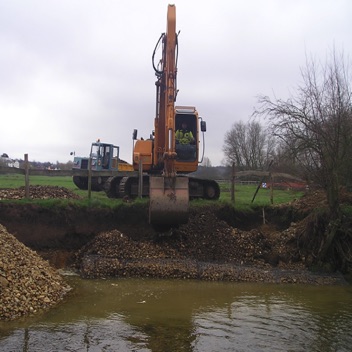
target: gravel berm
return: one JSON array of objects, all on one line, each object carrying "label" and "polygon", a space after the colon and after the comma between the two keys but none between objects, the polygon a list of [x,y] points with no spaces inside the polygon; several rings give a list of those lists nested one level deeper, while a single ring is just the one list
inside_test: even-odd
[{"label": "gravel berm", "polygon": [[24,316],[26,316],[46,310],[56,305],[61,302],[71,289],[58,272],[53,268],[36,253],[17,240],[12,234],[8,233],[7,229],[0,224],[0,320],[12,320]]},{"label": "gravel berm", "polygon": [[264,233],[262,229],[254,229],[250,231],[243,231],[233,228],[222,221],[217,220],[215,215],[209,212],[192,215],[189,223],[180,227],[168,236],[164,236],[157,239],[148,238],[136,241],[123,232],[116,230],[100,233],[76,253],[76,265],[82,277],[91,278],[124,277],[195,279],[216,281],[283,283],[295,283],[320,285],[341,284],[346,283],[341,273],[314,273],[308,270],[301,257],[297,257],[295,236],[299,228],[299,224],[292,223],[290,227],[284,231]]}]

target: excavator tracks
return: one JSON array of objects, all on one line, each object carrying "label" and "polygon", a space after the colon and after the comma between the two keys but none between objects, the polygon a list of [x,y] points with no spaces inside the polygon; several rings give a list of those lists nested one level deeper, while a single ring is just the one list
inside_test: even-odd
[{"label": "excavator tracks", "polygon": [[[73,176],[73,182],[79,189],[84,190],[88,190],[88,177],[82,176]],[[101,177],[92,177],[91,182],[91,190],[94,191],[98,192],[103,190],[103,186],[104,184],[105,178]]]},{"label": "excavator tracks", "polygon": [[119,191],[119,187],[121,180],[124,177],[117,176],[113,176],[108,178],[104,185],[104,190],[106,194],[109,198],[122,198]]},{"label": "excavator tracks", "polygon": [[220,188],[217,182],[213,180],[203,179],[191,177],[189,177],[189,191],[190,199],[194,199],[201,198],[209,200],[215,200],[219,199],[220,193]]},{"label": "excavator tracks", "polygon": [[[127,197],[134,198],[138,196],[139,180],[138,176],[133,176],[121,177],[115,176],[109,178],[105,183],[104,187],[106,193],[109,198],[122,198]],[[204,179],[192,177],[188,177],[189,195],[189,199],[200,199],[215,200],[219,199],[220,193],[220,188],[217,182],[213,180]],[[149,176],[145,175],[143,177],[143,184],[142,197],[149,197]]]}]

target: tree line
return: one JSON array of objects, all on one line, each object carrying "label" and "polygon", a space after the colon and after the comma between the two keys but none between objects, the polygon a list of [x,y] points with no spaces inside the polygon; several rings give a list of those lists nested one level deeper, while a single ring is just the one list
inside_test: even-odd
[{"label": "tree line", "polygon": [[[35,161],[29,161],[29,167],[35,169],[41,169],[43,170],[48,169],[67,170],[71,170],[73,166],[73,162],[71,161],[64,163],[57,161],[56,163],[48,162],[50,161],[45,162],[41,162],[37,161],[33,160]],[[20,168],[24,168],[24,163],[26,162],[22,159],[11,159],[9,158],[7,153],[3,153],[0,157],[0,166],[9,167],[14,167],[14,163],[18,161],[18,167]]]},{"label": "tree line", "polygon": [[[326,193],[328,205],[328,213],[323,215],[310,230],[312,233],[306,233],[306,238],[314,236],[314,232],[319,227],[324,229],[318,244],[311,242],[312,250],[317,258],[322,259],[329,252],[334,251],[338,259],[351,264],[352,260],[352,254],[348,252],[352,241],[350,232],[343,230],[343,212],[341,208],[341,190],[350,190],[352,183],[352,95],[351,76],[349,71],[350,65],[345,58],[344,54],[332,50],[325,63],[318,63],[313,59],[307,58],[305,67],[301,69],[301,83],[288,99],[272,98],[261,94],[258,98],[258,105],[249,122],[236,122],[225,135],[223,149],[226,164],[234,163],[237,169],[266,169],[271,162],[273,168],[284,172],[296,174],[321,187]],[[341,241],[342,236],[349,241],[349,246],[343,245]],[[265,121],[265,126],[257,120]]]},{"label": "tree line", "polygon": [[[339,55],[334,51],[327,62],[323,65],[307,59],[306,67],[301,70],[303,83],[297,87],[296,92],[286,100],[264,96],[258,96],[258,106],[249,122],[240,121],[233,124],[231,129],[225,133],[223,148],[226,166],[234,163],[237,170],[265,170],[270,163],[275,170],[294,174],[319,185],[327,191],[331,212],[338,208],[338,187],[343,186],[351,187],[352,183],[352,173],[350,172],[352,164],[352,95],[351,78],[348,71],[348,66],[343,55]],[[258,118],[266,124],[258,122]]]}]

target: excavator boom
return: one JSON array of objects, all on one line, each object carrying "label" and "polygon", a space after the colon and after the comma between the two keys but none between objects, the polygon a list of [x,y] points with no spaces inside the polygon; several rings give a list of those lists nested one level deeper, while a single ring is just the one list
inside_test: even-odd
[{"label": "excavator boom", "polygon": [[184,177],[176,177],[176,160],[177,154],[175,150],[175,104],[177,91],[176,84],[177,69],[176,58],[177,43],[176,24],[176,9],[174,5],[169,5],[167,16],[167,29],[166,34],[162,36],[163,44],[161,66],[161,70],[155,71],[158,78],[156,83],[157,89],[157,109],[155,123],[154,160],[164,166],[161,175],[150,177],[149,196],[150,194],[149,217],[150,224],[178,224],[188,222],[189,202],[189,196],[188,179]]},{"label": "excavator boom", "polygon": [[154,124],[155,129],[154,150],[154,164],[160,164],[165,176],[175,176],[174,163],[173,161],[176,157],[174,141],[175,130],[174,113],[174,107],[177,93],[176,86],[177,67],[176,60],[177,41],[176,28],[176,9],[174,5],[169,5],[167,16],[167,31],[161,35],[162,47],[162,57],[160,61],[160,67],[155,69],[157,78],[156,85],[157,89],[156,96],[156,114]]}]

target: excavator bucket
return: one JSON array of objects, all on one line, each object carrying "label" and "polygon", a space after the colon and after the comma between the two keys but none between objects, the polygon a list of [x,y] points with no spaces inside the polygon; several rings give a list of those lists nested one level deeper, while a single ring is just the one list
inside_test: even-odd
[{"label": "excavator bucket", "polygon": [[171,226],[170,227],[188,222],[189,210],[189,196],[188,177],[178,177],[170,178],[159,176],[150,176],[150,191],[149,222],[153,225]]}]

